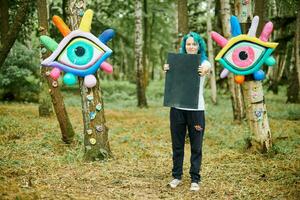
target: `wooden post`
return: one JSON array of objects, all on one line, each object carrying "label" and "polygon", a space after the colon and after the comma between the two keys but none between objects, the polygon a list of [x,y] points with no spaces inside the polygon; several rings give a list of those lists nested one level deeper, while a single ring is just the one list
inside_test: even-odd
[{"label": "wooden post", "polygon": [[[55,112],[60,126],[62,136],[62,140],[66,143],[71,143],[73,139],[74,133],[74,131],[66,110],[62,95],[60,91],[60,88],[57,81],[53,80],[49,75],[50,75],[50,73],[46,67],[42,67],[41,70],[41,76],[43,76],[43,84],[47,83],[48,85],[48,92],[50,93],[54,109]],[[39,0],[38,2],[37,0],[38,6],[39,31],[41,35],[46,35],[48,30],[48,17],[47,0]],[[50,52],[46,50],[46,48],[41,46],[42,58],[43,59],[44,59],[50,55]]]},{"label": "wooden post", "polygon": [[[246,110],[246,115],[248,120],[249,128],[250,126],[251,137],[249,141],[249,148],[254,151],[266,152],[270,149],[272,145],[271,134],[264,97],[263,89],[261,81],[254,81],[251,74],[250,76],[246,76],[246,81],[242,84],[242,88]],[[237,6],[236,5],[239,20],[241,24],[242,32],[245,34],[247,34],[250,24],[250,20],[253,18],[252,13],[251,4],[251,0],[246,1],[244,0],[239,0]]]},{"label": "wooden post", "polygon": [[[108,129],[105,124],[104,106],[100,86],[100,81],[96,72],[95,76],[97,80],[96,86],[92,88],[88,88],[84,86],[83,82],[83,78],[79,78],[79,85],[81,94],[82,110],[83,119],[84,125],[84,144],[85,150],[84,157],[85,161],[89,161],[102,160],[112,156],[108,139]],[[69,26],[73,31],[79,27],[80,20],[84,13],[86,5],[86,2],[82,0],[70,0],[67,4],[67,10],[66,10]]]}]

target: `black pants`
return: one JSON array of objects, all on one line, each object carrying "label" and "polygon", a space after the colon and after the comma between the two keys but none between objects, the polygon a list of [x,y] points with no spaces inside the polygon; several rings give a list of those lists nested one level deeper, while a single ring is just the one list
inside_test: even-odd
[{"label": "black pants", "polygon": [[170,113],[170,123],[172,143],[173,157],[173,163],[172,176],[177,179],[182,179],[183,170],[184,150],[185,138],[187,130],[188,129],[189,136],[190,142],[191,147],[190,170],[191,181],[197,183],[202,179],[199,172],[201,167],[202,155],[202,148],[203,138],[205,126],[205,120],[204,111],[190,111],[182,110],[174,108],[171,108]]}]

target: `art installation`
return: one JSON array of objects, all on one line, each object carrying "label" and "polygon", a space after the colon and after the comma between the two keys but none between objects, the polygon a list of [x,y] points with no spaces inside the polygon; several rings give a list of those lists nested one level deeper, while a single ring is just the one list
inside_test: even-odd
[{"label": "art installation", "polygon": [[241,28],[237,17],[232,15],[230,20],[231,26],[232,39],[228,40],[216,32],[212,32],[211,35],[212,39],[222,48],[216,57],[215,60],[219,62],[224,68],[219,77],[223,78],[227,77],[230,72],[236,76],[234,78],[236,83],[242,84],[245,79],[245,75],[253,74],[254,80],[263,80],[265,77],[265,72],[261,68],[263,64],[270,66],[274,65],[276,63],[274,58],[271,55],[275,48],[277,47],[278,43],[267,42],[270,36],[273,29],[273,24],[270,22],[266,23],[259,38],[256,37],[256,32],[258,25],[259,21],[259,17],[255,16],[252,21],[250,28],[247,35],[241,33]]},{"label": "art installation", "polygon": [[112,50],[105,44],[114,36],[115,32],[111,29],[105,30],[98,38],[90,33],[91,25],[93,14],[93,10],[88,10],[84,13],[78,30],[71,31],[69,28],[60,17],[56,16],[53,17],[53,22],[64,37],[62,41],[58,44],[51,38],[44,35],[40,37],[41,43],[49,50],[53,53],[40,64],[45,67],[51,67],[53,68],[49,75],[55,80],[56,80],[60,77],[61,71],[65,72],[63,79],[63,82],[67,85],[75,84],[77,80],[76,76],[83,77],[85,87],[91,88],[95,86],[97,81],[94,75],[99,68],[108,73],[112,73],[113,69],[111,65],[104,61],[112,54]]}]

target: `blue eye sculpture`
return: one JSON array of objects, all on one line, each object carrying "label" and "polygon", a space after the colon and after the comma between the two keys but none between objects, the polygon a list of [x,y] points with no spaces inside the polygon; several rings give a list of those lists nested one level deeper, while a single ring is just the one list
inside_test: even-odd
[{"label": "blue eye sculpture", "polygon": [[265,73],[260,68],[264,63],[270,66],[275,65],[275,59],[271,55],[278,43],[267,42],[273,29],[273,25],[270,21],[265,25],[261,34],[259,38],[256,38],[256,31],[258,26],[259,20],[258,16],[254,17],[247,35],[242,34],[239,22],[236,16],[232,16],[230,20],[231,26],[232,37],[229,41],[225,38],[216,32],[212,32],[211,35],[212,39],[222,48],[216,57],[215,60],[219,62],[224,68],[220,76],[222,78],[226,78],[231,71],[235,76],[235,83],[243,84],[245,77],[243,76],[253,74],[254,80],[263,80],[265,77]]},{"label": "blue eye sculpture", "polygon": [[93,10],[87,10],[83,16],[78,30],[71,31],[59,16],[53,16],[53,22],[65,38],[58,44],[54,40],[47,36],[41,36],[40,39],[42,44],[48,49],[53,52],[49,57],[42,61],[42,66],[47,67],[52,67],[52,70],[49,75],[55,80],[59,78],[61,71],[65,72],[63,80],[66,85],[71,85],[76,83],[76,76],[84,77],[84,85],[89,88],[96,86],[96,79],[94,75],[99,68],[100,68],[108,73],[112,73],[113,69],[111,65],[105,61],[112,53],[112,51],[106,44],[115,34],[112,29],[105,30],[98,38],[90,33],[91,25],[93,14]]}]

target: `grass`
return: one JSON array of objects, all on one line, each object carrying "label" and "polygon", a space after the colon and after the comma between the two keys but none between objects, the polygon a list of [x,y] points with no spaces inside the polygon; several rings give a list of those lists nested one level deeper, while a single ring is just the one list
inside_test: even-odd
[{"label": "grass", "polygon": [[134,90],[135,86],[126,82],[121,83],[104,81],[102,85],[104,95],[105,107],[110,144],[114,157],[105,161],[86,163],[82,161],[83,153],[82,119],[81,114],[80,97],[69,92],[64,95],[70,117],[76,133],[75,140],[71,145],[62,144],[59,126],[55,116],[48,118],[38,118],[38,104],[1,103],[0,109],[0,199],[298,199],[300,195],[300,104],[285,104],[284,87],[282,93],[276,96],[270,93],[266,93],[266,100],[273,140],[272,150],[266,154],[250,153],[245,148],[245,140],[249,135],[248,127],[246,122],[236,123],[232,121],[231,103],[228,95],[219,95],[218,105],[212,105],[207,97],[206,127],[202,171],[203,179],[200,192],[192,194],[189,190],[189,163],[190,149],[188,143],[186,146],[183,183],[179,188],[173,190],[165,186],[171,179],[170,173],[172,165],[171,161],[172,157],[168,118],[169,110],[161,106],[162,102],[162,82],[157,82],[149,86],[147,95],[150,107],[146,109],[139,109],[135,107],[136,103]]}]

